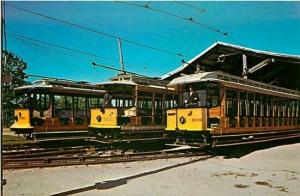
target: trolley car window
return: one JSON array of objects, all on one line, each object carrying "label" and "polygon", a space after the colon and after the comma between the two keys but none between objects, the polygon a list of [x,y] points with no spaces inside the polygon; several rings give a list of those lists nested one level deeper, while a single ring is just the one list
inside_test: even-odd
[{"label": "trolley car window", "polygon": [[260,94],[255,94],[255,116],[259,117],[263,116],[262,115],[261,109],[264,107],[260,104],[262,103],[261,98],[262,100],[262,95]]},{"label": "trolley car window", "polygon": [[219,106],[219,85],[216,83],[208,83],[207,90],[207,105],[210,109],[211,108]]},{"label": "trolley car window", "polygon": [[80,110],[84,110],[85,104],[85,98],[83,97],[78,97],[78,103],[77,107],[79,107],[76,109]]},{"label": "trolley car window", "polygon": [[248,106],[249,110],[249,116],[252,116],[250,117],[254,116],[254,99],[255,101],[254,93],[248,93],[248,99],[249,103],[248,101],[249,105],[248,103],[249,108]]},{"label": "trolley car window", "polygon": [[89,99],[90,103],[89,104],[91,108],[99,107],[98,106],[98,99],[96,98],[91,98]]},{"label": "trolley car window", "polygon": [[299,106],[300,102],[299,101],[295,101],[295,117],[297,117],[298,119],[299,115]]},{"label": "trolley car window", "polygon": [[194,84],[189,84],[185,86],[182,96],[183,100],[183,103],[185,107],[205,107],[206,105],[206,90],[207,86],[206,83],[192,83]]},{"label": "trolley car window", "polygon": [[266,95],[262,95],[262,112],[261,116],[266,117],[270,116],[268,114],[268,96]]},{"label": "trolley car window", "polygon": [[188,84],[184,87],[182,95],[183,105],[185,107],[208,107],[210,108],[219,106],[220,103],[219,98],[219,86],[217,83],[207,82],[203,82],[201,83],[196,83]]},{"label": "trolley car window", "polygon": [[238,101],[237,103],[237,92],[234,90],[227,90],[226,93],[226,99],[227,111],[227,115],[230,116],[236,116],[237,114],[237,107],[238,109],[237,105]]},{"label": "trolley car window", "polygon": [[176,95],[166,95],[165,98],[165,104],[164,102],[165,106],[165,109],[175,108],[179,105],[177,105],[178,96]]},{"label": "trolley car window", "polygon": [[268,117],[273,117],[273,108],[274,110],[273,103],[273,97],[272,96],[268,96]]}]

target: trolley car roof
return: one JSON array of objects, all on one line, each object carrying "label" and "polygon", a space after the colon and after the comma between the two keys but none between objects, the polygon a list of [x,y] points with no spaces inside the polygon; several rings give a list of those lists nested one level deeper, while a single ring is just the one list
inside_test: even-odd
[{"label": "trolley car roof", "polygon": [[195,73],[197,65],[199,65],[203,67],[205,71],[215,71],[219,70],[238,76],[242,76],[243,70],[243,61],[242,54],[246,55],[248,70],[262,62],[269,60],[266,66],[264,66],[260,69],[248,75],[248,78],[267,83],[273,83],[280,86],[292,89],[300,89],[300,56],[276,53],[267,51],[257,50],[221,42],[217,42],[189,61],[185,63],[180,67],[163,76],[162,79],[167,80],[171,80],[183,74],[191,74]]},{"label": "trolley car roof", "polygon": [[218,81],[223,82],[229,84],[235,85],[236,87],[240,86],[244,88],[253,89],[253,91],[263,93],[274,93],[279,94],[285,96],[287,95],[294,98],[300,98],[300,93],[299,91],[291,90],[289,89],[267,84],[249,79],[244,79],[244,78],[232,75],[219,71],[215,71],[213,72],[205,72],[187,75],[181,76],[174,79],[169,83],[169,86],[174,86],[192,83],[199,82],[214,81]]},{"label": "trolley car roof", "polygon": [[45,93],[62,94],[67,94],[86,95],[95,95],[104,94],[105,90],[102,89],[95,85],[91,84],[76,82],[69,82],[54,80],[39,80],[34,82],[32,83],[34,84],[19,87],[15,88],[15,92],[20,93],[41,92]]},{"label": "trolley car roof", "polygon": [[107,87],[111,88],[115,88],[119,87],[123,90],[126,88],[132,88],[136,87],[143,88],[153,89],[168,90],[174,90],[167,87],[169,81],[163,80],[157,78],[153,78],[137,76],[132,74],[121,74],[119,75],[114,77],[110,79],[110,81],[98,83],[97,86],[106,89]]},{"label": "trolley car roof", "polygon": [[175,90],[174,88],[166,86],[160,86],[148,84],[141,84],[131,81],[110,81],[106,82],[103,82],[96,85],[98,85],[102,88],[106,89],[110,89],[109,88],[114,90],[121,91],[131,90],[135,88],[136,87],[140,90],[144,89],[143,90],[151,92],[157,91],[158,92],[167,92],[169,93]]}]

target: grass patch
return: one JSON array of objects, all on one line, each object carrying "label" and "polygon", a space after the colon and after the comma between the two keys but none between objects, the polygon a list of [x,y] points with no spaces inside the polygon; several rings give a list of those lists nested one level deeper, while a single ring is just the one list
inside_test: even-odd
[{"label": "grass patch", "polygon": [[35,142],[28,140],[24,139],[26,138],[14,136],[8,135],[3,135],[3,145],[11,146],[12,145],[21,145],[33,143]]}]

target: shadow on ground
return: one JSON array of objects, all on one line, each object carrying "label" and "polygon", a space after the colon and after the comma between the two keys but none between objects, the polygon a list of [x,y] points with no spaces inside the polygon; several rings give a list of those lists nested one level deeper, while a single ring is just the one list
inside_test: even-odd
[{"label": "shadow on ground", "polygon": [[82,193],[87,191],[96,190],[101,190],[110,189],[127,184],[128,181],[145,176],[147,176],[161,172],[171,169],[183,166],[194,163],[199,161],[209,159],[201,157],[199,158],[193,159],[189,161],[182,163],[177,164],[169,166],[155,170],[150,171],[122,178],[114,180],[110,180],[101,182],[98,182],[93,185],[75,189],[66,191],[59,193],[54,194],[51,196],[62,196],[76,194]]},{"label": "shadow on ground", "polygon": [[214,151],[215,155],[222,156],[224,156],[225,159],[236,158],[240,158],[253,152],[266,149],[284,145],[294,144],[295,143],[299,143],[300,141],[299,137],[295,139],[286,140],[278,141],[274,141],[265,143],[261,143],[253,144],[228,147],[224,147],[215,149]]},{"label": "shadow on ground", "polygon": [[[98,182],[93,185],[87,186],[54,194],[51,196],[62,196],[66,195],[79,194],[87,191],[96,190],[101,190],[110,189],[124,185],[125,185],[131,180],[146,176],[152,175],[161,172],[171,169],[183,166],[207,159],[202,157],[185,162],[169,166],[155,170],[149,171],[134,175],[113,180]],[[228,159],[233,158],[239,158],[256,151],[262,150],[278,146],[287,145],[296,143],[300,143],[300,139],[292,139],[294,140],[282,141],[270,142],[266,143],[251,145],[245,145],[230,147],[225,147],[214,150],[214,154],[219,156],[223,156]]]}]

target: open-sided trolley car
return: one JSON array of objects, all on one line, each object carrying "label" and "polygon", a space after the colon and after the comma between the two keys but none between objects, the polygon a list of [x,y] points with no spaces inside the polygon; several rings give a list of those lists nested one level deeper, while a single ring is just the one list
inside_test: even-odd
[{"label": "open-sided trolley car", "polygon": [[16,100],[22,107],[15,109],[15,119],[14,124],[9,128],[17,134],[25,134],[29,135],[39,133],[72,132],[83,130],[87,132],[90,116],[90,108],[99,106],[102,100],[105,91],[94,85],[83,82],[75,82],[60,80],[45,79],[34,82],[30,85],[15,88]]},{"label": "open-sided trolley car", "polygon": [[193,144],[208,144],[214,146],[234,145],[244,143],[252,143],[275,140],[300,137],[300,92],[270,85],[221,72],[202,72],[193,74],[181,76],[172,80],[169,85],[176,88],[179,93],[179,107],[167,110],[167,124],[166,131],[168,138],[178,143]]},{"label": "open-sided trolley car", "polygon": [[96,136],[98,141],[108,142],[133,141],[155,140],[159,140],[163,139],[163,134],[165,127],[165,113],[166,109],[176,106],[177,102],[177,96],[174,89],[167,87],[168,82],[159,80],[154,78],[147,78],[134,75],[123,74],[111,79],[111,81],[98,84],[106,90],[102,107],[91,109],[91,123],[89,127],[89,131],[90,135]]}]

